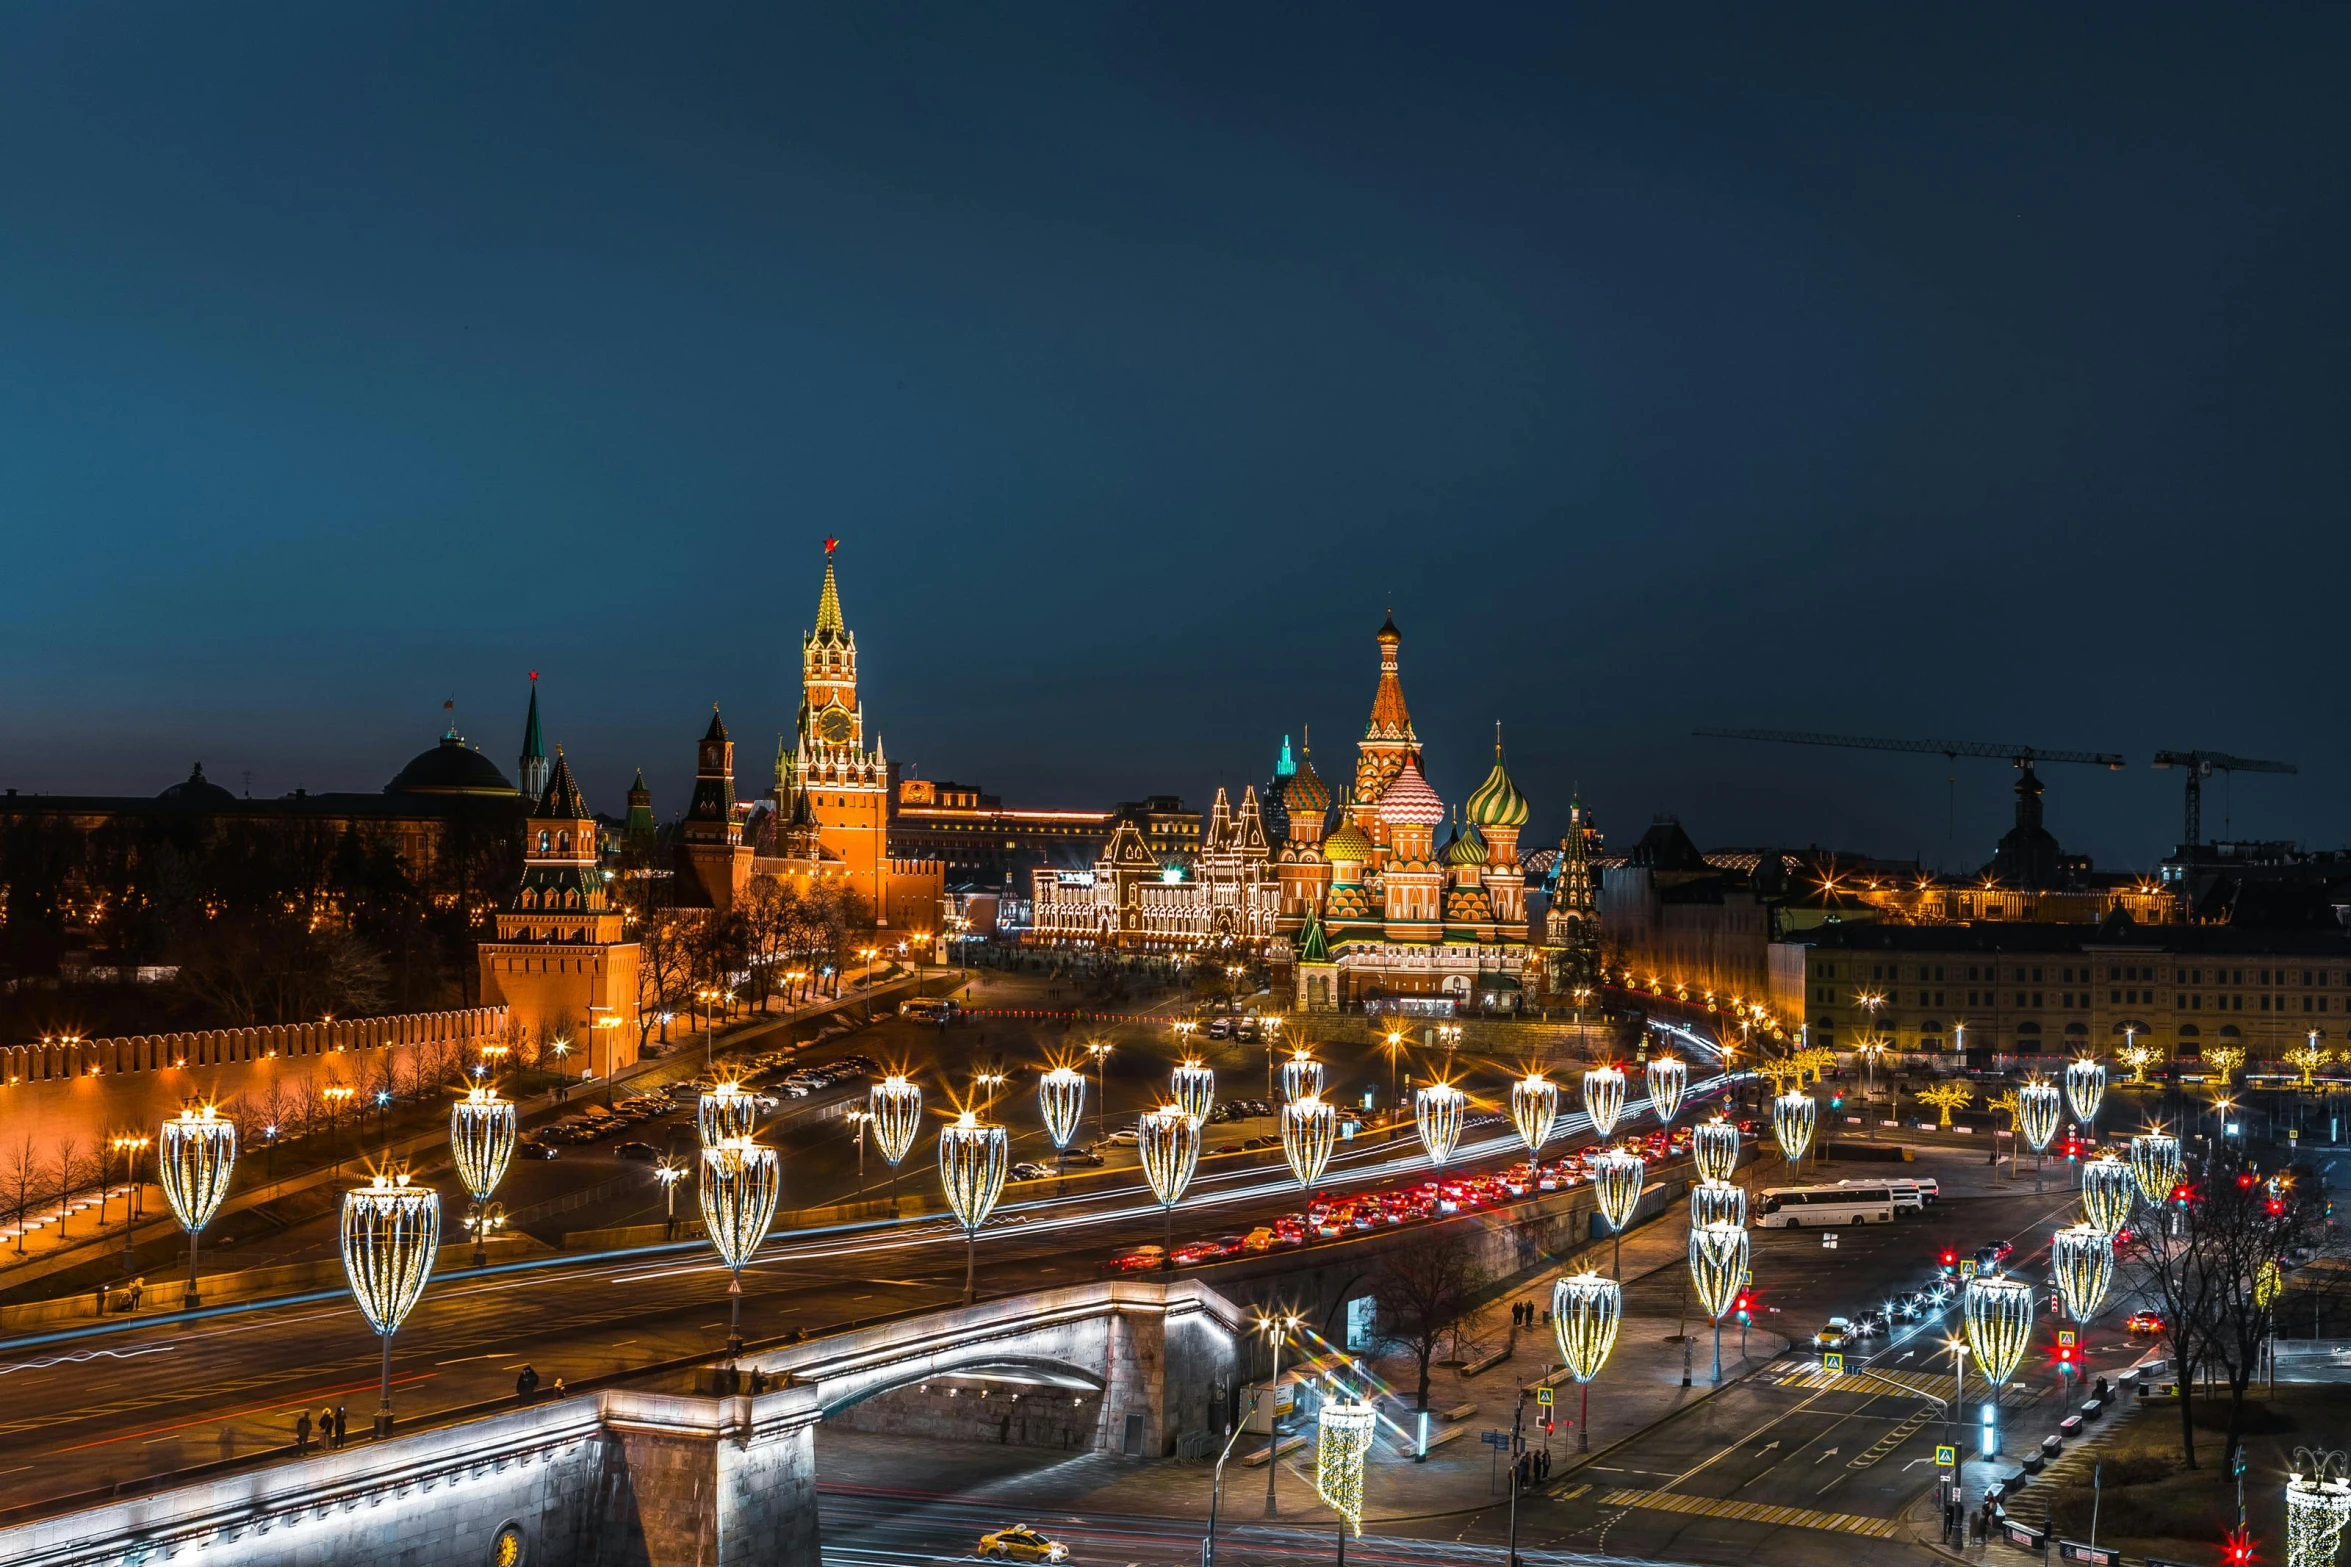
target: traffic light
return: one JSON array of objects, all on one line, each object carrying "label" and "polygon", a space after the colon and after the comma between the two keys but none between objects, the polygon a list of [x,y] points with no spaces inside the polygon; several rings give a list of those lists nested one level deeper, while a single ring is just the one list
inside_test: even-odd
[{"label": "traffic light", "polygon": [[1947,1249],[1940,1253],[1939,1263],[1941,1272],[1947,1277],[1955,1273],[1958,1263],[1958,1257],[1955,1250]]},{"label": "traffic light", "polygon": [[2248,1530],[2231,1531],[2225,1538],[2224,1561],[2227,1567],[2250,1567],[2256,1557]]},{"label": "traffic light", "polygon": [[2250,1173],[2241,1173],[2238,1178],[2239,1189],[2250,1189],[2254,1183],[2254,1176]]},{"label": "traffic light", "polygon": [[1753,1300],[1750,1294],[1741,1292],[1736,1299],[1734,1310],[1737,1320],[1743,1325],[1751,1323]]},{"label": "traffic light", "polygon": [[1831,1098],[1831,1109],[1841,1109],[1843,1100],[1841,1092],[1834,1092]]},{"label": "traffic light", "polygon": [[2265,1202],[2266,1213],[2271,1217],[2281,1216],[2285,1210],[2285,1206],[2282,1200],[2272,1197]]}]

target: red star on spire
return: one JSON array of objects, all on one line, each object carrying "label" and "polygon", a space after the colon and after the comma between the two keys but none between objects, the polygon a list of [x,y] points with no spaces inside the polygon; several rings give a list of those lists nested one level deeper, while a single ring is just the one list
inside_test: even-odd
[{"label": "red star on spire", "polygon": [[829,558],[837,547],[839,540],[833,536],[828,536],[824,541],[824,548]]}]

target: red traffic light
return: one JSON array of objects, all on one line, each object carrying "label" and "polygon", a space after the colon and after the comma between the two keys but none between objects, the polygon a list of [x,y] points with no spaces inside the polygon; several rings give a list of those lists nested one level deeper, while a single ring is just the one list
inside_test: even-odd
[{"label": "red traffic light", "polygon": [[2254,1183],[2254,1176],[2249,1173],[2241,1173],[2238,1178],[2239,1189],[2250,1189]]},{"label": "red traffic light", "polygon": [[2231,1567],[2250,1567],[2255,1555],[2249,1531],[2233,1531],[2225,1537],[2224,1560]]}]

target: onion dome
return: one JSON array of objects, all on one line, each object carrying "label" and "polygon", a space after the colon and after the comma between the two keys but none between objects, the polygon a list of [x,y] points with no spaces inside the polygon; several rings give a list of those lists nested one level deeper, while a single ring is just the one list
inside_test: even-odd
[{"label": "onion dome", "polygon": [[1480,866],[1488,863],[1490,857],[1488,847],[1475,822],[1460,826],[1444,848],[1441,858],[1443,864],[1452,867]]},{"label": "onion dome", "polygon": [[486,756],[471,748],[453,728],[444,734],[436,747],[416,755],[386,787],[385,793],[448,795],[516,795],[516,788]]},{"label": "onion dome", "polygon": [[1469,821],[1482,828],[1502,827],[1514,829],[1523,827],[1529,819],[1530,807],[1511,780],[1505,769],[1500,742],[1496,741],[1494,766],[1484,781],[1471,795],[1465,805]]},{"label": "onion dome", "polygon": [[1293,817],[1317,816],[1327,811],[1331,802],[1331,791],[1314,770],[1309,752],[1300,762],[1283,787],[1282,802],[1287,813]]},{"label": "onion dome", "polygon": [[1446,815],[1441,799],[1423,776],[1416,758],[1408,757],[1396,777],[1382,794],[1378,806],[1380,820],[1389,826],[1414,825],[1433,827],[1443,822]]},{"label": "onion dome", "polygon": [[1325,858],[1334,864],[1345,863],[1363,864],[1372,860],[1373,846],[1369,837],[1351,821],[1345,823],[1322,843],[1322,851]]}]

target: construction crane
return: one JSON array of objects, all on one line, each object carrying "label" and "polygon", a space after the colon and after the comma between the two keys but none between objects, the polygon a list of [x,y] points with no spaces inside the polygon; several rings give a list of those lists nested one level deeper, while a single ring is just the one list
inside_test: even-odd
[{"label": "construction crane", "polygon": [[2299,769],[2291,763],[2245,758],[2215,751],[2193,750],[2161,750],[2156,753],[2152,765],[2158,769],[2181,767],[2186,770],[2184,844],[2192,847],[2202,842],[2200,820],[2202,780],[2215,771],[2232,772],[2238,771],[2296,775]]}]

